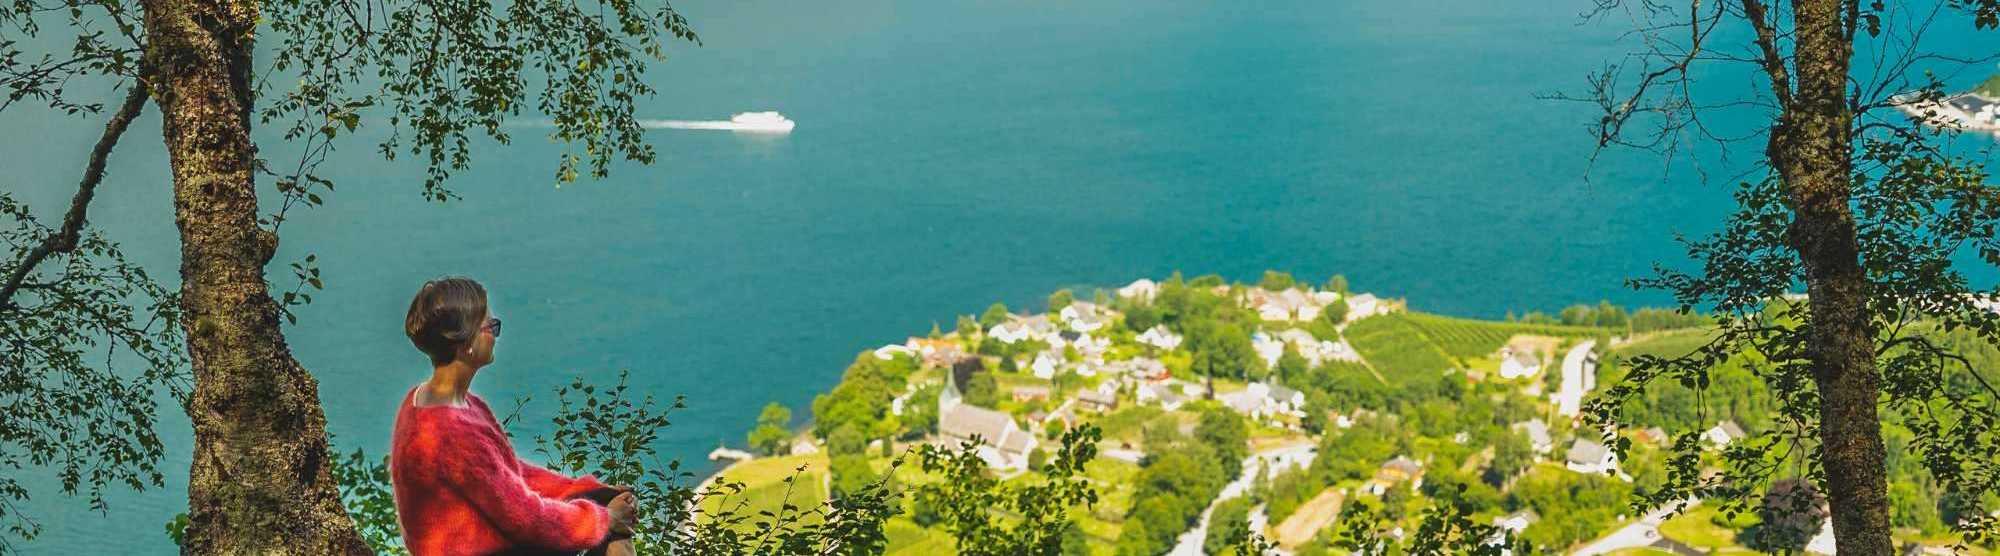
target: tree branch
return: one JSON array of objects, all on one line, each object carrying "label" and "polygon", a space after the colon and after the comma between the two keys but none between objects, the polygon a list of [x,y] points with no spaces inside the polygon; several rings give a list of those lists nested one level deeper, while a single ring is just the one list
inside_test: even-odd
[{"label": "tree branch", "polygon": [[77,191],[58,232],[45,238],[41,244],[29,252],[0,287],[0,310],[13,308],[12,297],[21,287],[25,279],[42,260],[54,253],[69,253],[76,248],[86,217],[87,208],[94,196],[95,187],[102,181],[108,156],[130,124],[143,109],[149,97],[148,88],[143,80],[135,80],[119,110],[106,125],[105,131],[93,149]]},{"label": "tree branch", "polygon": [[1755,42],[1761,51],[1761,64],[1772,80],[1773,95],[1778,99],[1781,108],[1788,107],[1791,102],[1791,92],[1790,79],[1782,58],[1776,47],[1775,31],[1767,15],[1767,7],[1759,0],[1741,0],[1745,15],[1745,20],[1751,24],[1756,34]]}]

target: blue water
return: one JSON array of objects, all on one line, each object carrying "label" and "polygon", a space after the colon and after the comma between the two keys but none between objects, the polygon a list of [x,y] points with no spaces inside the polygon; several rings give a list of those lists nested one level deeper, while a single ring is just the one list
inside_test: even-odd
[{"label": "blue water", "polygon": [[[1367,1],[1270,4],[1188,2],[860,3],[809,7],[772,1],[685,3],[706,45],[675,49],[640,117],[715,120],[746,110],[780,110],[799,124],[789,137],[755,137],[708,131],[655,131],[656,166],[619,165],[610,179],[553,186],[554,147],[522,128],[514,146],[480,145],[475,167],[451,183],[465,199],[440,206],[420,198],[421,167],[377,160],[371,143],[349,143],[328,167],[340,190],[287,224],[273,281],[292,284],[282,263],[316,252],[328,286],[287,332],[296,355],[315,375],[337,445],[383,451],[398,396],[428,371],[398,329],[410,295],[423,280],[450,272],[484,280],[507,327],[497,362],[474,386],[491,401],[538,393],[516,438],[542,433],[552,387],[579,373],[604,381],[626,368],[645,392],[690,398],[661,449],[691,461],[719,442],[737,442],[765,401],[784,402],[801,415],[858,351],[952,322],[997,300],[1033,308],[1054,288],[1110,286],[1179,269],[1249,281],[1270,267],[1316,282],[1344,272],[1357,288],[1409,299],[1416,309],[1483,317],[1606,299],[1625,304],[1665,304],[1665,296],[1621,286],[1656,262],[1681,260],[1671,234],[1707,232],[1727,208],[1725,163],[1713,152],[1698,153],[1717,178],[1706,186],[1684,165],[1669,171],[1656,154],[1610,151],[1590,167],[1592,106],[1536,100],[1535,93],[1582,89],[1585,74],[1626,51],[1619,24],[1579,24],[1585,2]],[[48,529],[26,552],[59,552],[87,542],[85,553],[169,553],[160,525],[183,508],[189,429],[177,413],[161,424],[169,442],[166,488],[118,495],[104,517],[42,490],[30,507]],[[162,279],[174,280],[178,253],[156,117],[147,116],[126,137],[91,215]],[[0,117],[7,188],[55,218],[102,123],[13,113]],[[1717,125],[1744,128],[1757,120],[1724,114]],[[1718,70],[1719,89],[1744,77]]]}]

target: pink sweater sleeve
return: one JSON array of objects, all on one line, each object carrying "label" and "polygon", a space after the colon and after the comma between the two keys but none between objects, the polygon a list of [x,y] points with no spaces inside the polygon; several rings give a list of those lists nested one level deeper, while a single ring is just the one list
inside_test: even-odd
[{"label": "pink sweater sleeve", "polygon": [[445,447],[447,468],[443,474],[457,493],[462,496],[501,533],[516,543],[557,550],[580,551],[594,547],[606,537],[610,521],[607,509],[587,500],[565,500],[545,496],[535,491],[523,476],[518,459],[505,442],[503,434],[474,421],[462,420],[458,423],[465,428]]},{"label": "pink sweater sleeve", "polygon": [[519,472],[531,490],[546,497],[562,499],[575,498],[591,491],[608,487],[590,475],[572,478],[557,473],[523,460],[517,460]]}]

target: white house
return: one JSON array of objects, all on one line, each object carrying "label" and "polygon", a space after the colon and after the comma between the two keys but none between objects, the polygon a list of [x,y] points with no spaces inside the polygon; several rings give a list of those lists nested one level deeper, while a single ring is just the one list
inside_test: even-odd
[{"label": "white house", "polygon": [[1060,363],[1063,358],[1059,355],[1053,355],[1049,350],[1044,352],[1038,353],[1030,367],[1034,376],[1043,379],[1052,379],[1055,375]]},{"label": "white house", "polygon": [[1538,454],[1548,454],[1553,447],[1549,426],[1539,418],[1512,424],[1512,429],[1525,435],[1528,439],[1533,450]]},{"label": "white house", "polygon": [[1162,325],[1156,325],[1138,336],[1136,340],[1142,344],[1149,345],[1164,350],[1172,350],[1181,345],[1183,338],[1179,335],[1175,334]]},{"label": "white house", "polygon": [[1158,287],[1154,281],[1145,278],[1141,278],[1124,287],[1117,289],[1117,295],[1121,298],[1150,302],[1157,295]]},{"label": "white house", "polygon": [[1102,308],[1092,303],[1078,301],[1072,303],[1061,310],[1059,315],[1071,330],[1079,332],[1091,332],[1101,328],[1109,322],[1108,316]]},{"label": "white house", "polygon": [[1174,391],[1170,384],[1163,383],[1143,384],[1138,387],[1135,395],[1139,403],[1145,404],[1149,403],[1159,405],[1162,409],[1170,411],[1177,409],[1187,401],[1187,397]]},{"label": "white house", "polygon": [[1363,486],[1366,491],[1376,496],[1381,496],[1390,488],[1402,482],[1409,481],[1413,490],[1421,488],[1424,474],[1422,464],[1405,456],[1399,456],[1383,464],[1375,475]]},{"label": "white house", "polygon": [[1347,296],[1348,312],[1345,317],[1345,323],[1387,312],[1387,307],[1373,294],[1364,293]]},{"label": "white house", "polygon": [[1082,334],[1070,342],[1085,359],[1100,359],[1109,350],[1111,343],[1109,338],[1097,337],[1086,334]]},{"label": "white house", "polygon": [[1493,525],[1514,534],[1519,534],[1527,527],[1537,521],[1540,517],[1530,509],[1524,509],[1513,513],[1494,518]]},{"label": "white house", "polygon": [[1569,450],[1566,459],[1566,466],[1571,470],[1582,473],[1595,474],[1614,474],[1619,470],[1615,456],[1610,449],[1602,444],[1586,439],[1577,439]]},{"label": "white house", "polygon": [[1252,334],[1251,339],[1253,350],[1264,362],[1267,367],[1275,366],[1278,359],[1282,356],[1285,346],[1284,342],[1275,338],[1261,330]]},{"label": "white house", "polygon": [[1540,359],[1533,354],[1531,349],[1510,346],[1502,348],[1502,360],[1499,370],[1500,378],[1511,380],[1534,376],[1541,371],[1542,363]]},{"label": "white house", "polygon": [[1261,319],[1267,321],[1309,321],[1317,318],[1325,302],[1319,301],[1320,297],[1304,290],[1294,288],[1275,292],[1259,289],[1253,289],[1248,292],[1245,300],[1247,305],[1258,312]]},{"label": "white house", "polygon": [[1054,346],[1060,345],[1062,341],[1059,334],[1059,329],[1049,319],[1049,315],[1037,315],[1030,317],[1015,316],[1008,322],[998,325],[987,331],[988,335],[1004,343],[1010,344],[1029,339],[1039,340]]},{"label": "white house", "polygon": [[1744,438],[1747,434],[1741,427],[1731,420],[1723,420],[1703,433],[1703,439],[1717,448],[1723,448],[1738,439]]},{"label": "white house", "polygon": [[995,326],[986,331],[987,335],[1003,343],[1012,344],[1030,338],[1031,332],[1025,325],[1015,322],[1007,322]]},{"label": "white house", "polygon": [[1216,399],[1236,412],[1255,418],[1263,418],[1279,415],[1288,415],[1299,416],[1304,403],[1303,393],[1283,386],[1259,382],[1250,384],[1243,390],[1218,395]]},{"label": "white house", "polygon": [[1170,372],[1160,360],[1144,357],[1136,357],[1132,359],[1106,362],[1102,367],[1103,371],[1111,373],[1125,375],[1131,379],[1144,380],[1158,380],[1166,378]]}]

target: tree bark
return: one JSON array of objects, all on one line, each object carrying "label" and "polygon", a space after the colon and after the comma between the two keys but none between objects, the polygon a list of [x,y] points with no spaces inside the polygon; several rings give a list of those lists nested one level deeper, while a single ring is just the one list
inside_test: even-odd
[{"label": "tree bark", "polygon": [[187,410],[196,433],[188,495],[190,521],[182,552],[189,554],[364,554],[369,552],[343,507],[328,467],[328,444],[315,380],[292,358],[280,328],[277,306],[268,293],[263,270],[275,249],[276,236],[258,226],[254,180],[255,146],[251,139],[251,52],[259,5],[250,0],[144,0],[147,58],[163,122],[163,132],[172,167],[176,220],[182,239],[182,289],[183,321],[196,384]]},{"label": "tree bark", "polygon": [[1836,0],[1799,0],[1794,3],[1795,41],[1794,62],[1797,85],[1771,136],[1767,154],[1782,179],[1794,212],[1788,240],[1804,262],[1810,310],[1808,355],[1820,395],[1820,428],[1821,448],[1837,551],[1843,554],[1892,554],[1884,457],[1878,413],[1879,375],[1874,358],[1876,332],[1868,304],[1869,281],[1860,263],[1856,227],[1850,206],[1853,114],[1846,87],[1853,52],[1842,1]]}]

